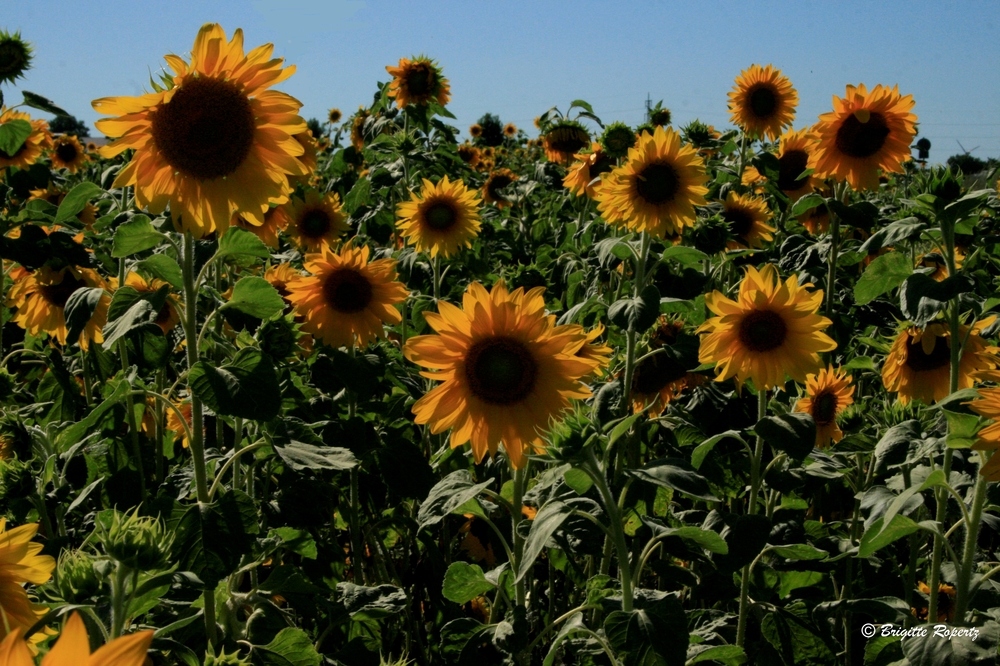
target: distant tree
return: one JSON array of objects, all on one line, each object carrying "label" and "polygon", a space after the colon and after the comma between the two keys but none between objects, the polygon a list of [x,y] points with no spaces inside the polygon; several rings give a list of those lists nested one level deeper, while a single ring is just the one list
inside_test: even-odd
[{"label": "distant tree", "polygon": [[503,126],[498,116],[490,113],[485,113],[477,122],[482,128],[482,135],[477,139],[477,143],[494,147],[502,145],[504,140]]},{"label": "distant tree", "polygon": [[962,173],[966,175],[976,174],[987,169],[987,162],[975,157],[968,153],[963,153],[951,156],[947,160],[947,165],[953,169],[957,168],[961,169]]},{"label": "distant tree", "polygon": [[322,123],[318,119],[314,118],[307,119],[307,126],[314,138],[318,139],[324,135],[325,133]]},{"label": "distant tree", "polygon": [[88,127],[84,122],[71,115],[58,115],[49,122],[49,127],[52,132],[73,135],[79,138],[85,138],[90,136]]}]

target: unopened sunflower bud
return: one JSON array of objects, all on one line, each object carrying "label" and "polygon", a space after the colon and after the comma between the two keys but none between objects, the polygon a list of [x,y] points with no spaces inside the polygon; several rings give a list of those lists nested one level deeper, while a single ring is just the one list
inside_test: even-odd
[{"label": "unopened sunflower bud", "polygon": [[239,652],[235,651],[227,654],[224,650],[217,655],[214,654],[211,648],[206,654],[203,662],[203,666],[250,666],[251,661],[240,656]]},{"label": "unopened sunflower bud", "polygon": [[111,524],[104,537],[106,551],[112,558],[130,568],[142,571],[149,571],[166,567],[173,540],[173,536],[159,519],[147,516],[139,516],[137,510],[130,515],[115,511]]},{"label": "unopened sunflower bud", "polygon": [[83,551],[71,551],[65,550],[59,557],[56,577],[60,594],[65,601],[74,604],[84,603],[101,592],[106,577],[98,572],[95,567],[97,563],[93,557]]},{"label": "unopened sunflower bud", "polygon": [[9,33],[0,29],[0,83],[13,82],[31,67],[32,50],[30,45],[22,39],[19,32]]}]

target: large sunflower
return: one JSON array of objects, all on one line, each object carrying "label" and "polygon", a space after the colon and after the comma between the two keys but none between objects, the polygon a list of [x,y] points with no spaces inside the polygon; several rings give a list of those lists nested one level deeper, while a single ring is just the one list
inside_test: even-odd
[{"label": "large sunflower", "polygon": [[544,150],[548,161],[566,165],[573,159],[574,155],[590,144],[590,136],[586,129],[578,122],[571,120],[561,120],[545,132],[542,138]]},{"label": "large sunflower", "polygon": [[19,629],[27,630],[48,612],[46,607],[34,604],[30,601],[24,588],[23,583],[44,584],[49,580],[55,567],[55,560],[50,556],[41,554],[43,545],[32,541],[39,529],[38,523],[26,524],[7,531],[5,518],[0,518],[0,614],[0,637]]},{"label": "large sunflower", "polygon": [[795,108],[798,103],[798,95],[788,78],[770,64],[763,67],[756,64],[745,70],[737,77],[734,88],[729,94],[729,109],[732,121],[750,135],[759,137],[765,136],[772,140],[779,136],[783,128],[791,124],[794,118]]},{"label": "large sunflower", "polygon": [[[66,345],[68,333],[65,317],[65,307],[71,295],[80,288],[107,288],[107,284],[96,271],[86,268],[70,266],[57,270],[44,266],[33,272],[26,272],[16,281],[8,293],[7,306],[18,310],[12,320],[35,337],[43,332],[53,335],[61,345]],[[95,310],[80,336],[78,342],[85,351],[91,342],[103,342],[102,330],[107,318],[110,297],[106,292],[100,298]]]},{"label": "large sunflower", "polygon": [[301,248],[311,251],[319,251],[323,246],[335,244],[339,238],[348,230],[347,218],[342,209],[338,193],[322,194],[312,189],[306,192],[305,199],[293,197],[291,201],[280,208],[276,222],[279,227],[284,228]]},{"label": "large sunflower", "polygon": [[723,381],[733,376],[740,385],[749,378],[758,390],[782,386],[787,375],[799,382],[804,382],[808,373],[817,371],[821,365],[819,353],[836,349],[836,342],[822,331],[833,322],[817,314],[823,298],[823,290],[807,291],[807,285],[799,285],[795,275],[782,282],[774,265],[767,265],[759,271],[751,266],[740,285],[738,299],[733,301],[717,290],[706,296],[706,306],[715,314],[697,330],[704,335],[699,348],[699,362],[716,364],[717,381]]},{"label": "large sunflower", "polygon": [[308,174],[300,158],[305,150],[292,136],[307,131],[306,123],[297,113],[302,104],[289,95],[267,89],[294,74],[294,67],[284,67],[282,58],[272,58],[273,45],[264,45],[244,54],[242,30],[237,30],[230,42],[218,24],[205,24],[195,38],[190,65],[175,54],[164,57],[173,74],[165,76],[169,88],[137,97],[104,98],[93,101],[94,110],[119,117],[96,121],[97,128],[116,140],[101,149],[101,155],[109,159],[129,149],[135,150],[132,159],[115,180],[114,186],[134,185],[137,204],[159,214],[169,203],[176,225],[198,237],[215,231],[224,232],[237,212],[252,224],[264,224],[263,216],[269,205],[286,202],[290,189],[287,177]]},{"label": "large sunflower", "polygon": [[394,77],[389,87],[388,96],[395,98],[397,107],[401,110],[408,105],[425,106],[432,100],[444,107],[450,100],[450,88],[448,80],[442,76],[441,68],[432,60],[423,56],[419,56],[412,59],[401,58],[397,67],[386,66],[386,71]]},{"label": "large sunflower", "polygon": [[626,163],[606,175],[597,196],[599,210],[608,222],[620,224],[635,231],[648,231],[660,237],[674,236],[695,220],[694,206],[706,204],[704,196],[708,190],[704,185],[707,181],[703,159],[689,146],[682,145],[678,134],[671,128],[657,127],[652,135],[643,134],[629,151]]},{"label": "large sunflower", "polygon": [[563,180],[563,185],[572,193],[577,196],[585,195],[593,199],[595,198],[600,185],[600,181],[594,182],[602,174],[611,170],[614,165],[613,161],[608,157],[600,143],[592,142],[590,151],[583,153],[579,153],[573,156],[577,161],[571,166]]},{"label": "large sunflower", "polygon": [[[939,401],[950,394],[950,362],[952,341],[949,326],[942,322],[933,322],[922,328],[912,326],[902,331],[897,335],[882,369],[883,383],[887,391],[898,394],[898,401],[903,405],[914,399],[927,404]],[[987,346],[980,333],[994,321],[996,317],[988,317],[972,326],[962,325],[959,329],[959,337],[963,341],[959,369],[958,390],[971,388],[978,373],[995,367],[997,348]]]},{"label": "large sunflower", "polygon": [[337,254],[324,245],[318,253],[306,256],[305,267],[313,276],[300,278],[287,284],[288,298],[303,319],[301,328],[333,347],[359,345],[363,347],[384,335],[383,324],[398,324],[403,320],[395,305],[405,300],[408,293],[406,287],[396,280],[395,261],[387,258],[368,262],[369,247],[354,248],[347,244]]},{"label": "large sunflower", "polygon": [[85,149],[76,136],[65,134],[54,138],[51,154],[52,165],[57,168],[65,168],[71,173],[76,173],[80,168],[88,159]]},{"label": "large sunflower", "polygon": [[446,174],[437,185],[424,178],[421,195],[411,192],[411,201],[400,203],[397,207],[397,227],[403,237],[420,252],[428,252],[432,258],[440,254],[445,257],[452,256],[463,248],[470,246],[472,241],[478,234],[481,226],[478,211],[481,201],[475,191],[467,188],[461,180],[450,182]]},{"label": "large sunflower", "polygon": [[829,446],[831,442],[839,442],[844,436],[836,422],[836,418],[845,408],[853,403],[854,388],[851,376],[843,369],[829,366],[820,370],[818,374],[809,374],[806,378],[806,396],[797,401],[794,411],[807,413],[812,416],[816,426],[816,446],[822,448]]},{"label": "large sunflower", "polygon": [[4,109],[0,106],[0,125],[15,120],[22,120],[28,122],[31,127],[31,132],[23,143],[13,155],[0,150],[0,169],[11,167],[26,168],[37,161],[45,150],[52,146],[52,138],[48,129],[48,124],[43,120],[32,120],[28,114],[11,109]]},{"label": "large sunflower", "polygon": [[[41,666],[142,666],[147,661],[147,653],[153,639],[154,630],[145,630],[113,639],[91,654],[90,644],[85,625],[78,612],[74,611],[67,621],[57,641],[41,661]],[[34,666],[34,660],[19,631],[13,631],[0,645],[0,662],[5,666]]]},{"label": "large sunflower", "polygon": [[570,406],[570,398],[586,398],[591,392],[580,380],[598,368],[598,361],[576,355],[587,340],[582,328],[576,325],[557,326],[553,315],[545,315],[542,286],[526,292],[521,287],[510,293],[501,281],[489,292],[479,283],[470,284],[464,296],[462,310],[444,301],[439,302],[439,314],[425,313],[426,320],[438,335],[417,336],[407,341],[403,356],[426,369],[421,374],[441,383],[412,406],[417,424],[429,424],[433,434],[452,429],[450,442],[453,449],[470,441],[477,463],[489,452],[494,455],[502,441],[514,469],[524,467],[525,455],[542,447],[541,432],[548,427],[550,420]]},{"label": "large sunflower", "polygon": [[768,208],[765,200],[757,197],[741,195],[730,191],[723,205],[722,217],[729,225],[733,239],[727,243],[728,249],[751,248],[760,248],[766,243],[771,241],[776,228],[766,224],[772,217],[772,213]]},{"label": "large sunflower", "polygon": [[845,98],[833,97],[833,112],[820,115],[818,124],[812,129],[819,139],[816,160],[816,169],[819,175],[848,181],[854,189],[877,189],[879,182],[879,171],[902,173],[904,161],[910,158],[910,145],[916,133],[916,116],[911,112],[914,102],[912,95],[900,96],[897,86],[890,88],[878,84],[870,93],[862,83],[858,87],[847,85]]},{"label": "large sunflower", "polygon": [[509,207],[511,204],[511,200],[501,192],[506,187],[518,180],[518,176],[510,170],[505,168],[501,168],[490,172],[482,190],[483,194],[483,199],[488,203],[493,203],[499,208]]}]

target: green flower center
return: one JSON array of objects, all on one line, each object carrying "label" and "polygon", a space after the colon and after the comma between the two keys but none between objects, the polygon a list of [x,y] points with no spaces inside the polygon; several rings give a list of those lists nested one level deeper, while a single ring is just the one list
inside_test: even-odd
[{"label": "green flower center", "polygon": [[509,405],[520,402],[529,396],[536,385],[538,366],[531,353],[523,343],[515,339],[504,337],[497,337],[483,340],[474,344],[469,351],[465,360],[465,373],[471,392],[477,397],[487,403],[498,405]]}]

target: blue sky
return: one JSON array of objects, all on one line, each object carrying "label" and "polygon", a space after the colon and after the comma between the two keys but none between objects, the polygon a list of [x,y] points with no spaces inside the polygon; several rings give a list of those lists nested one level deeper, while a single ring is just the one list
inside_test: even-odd
[{"label": "blue sky", "polygon": [[348,113],[371,100],[377,81],[389,79],[384,67],[403,56],[424,53],[438,60],[452,85],[451,109],[462,132],[487,110],[534,133],[531,120],[553,105],[563,108],[574,98],[589,100],[602,120],[642,121],[647,94],[671,109],[679,126],[696,117],[720,127],[729,126],[726,95],[740,71],[752,63],[773,63],[789,77],[801,96],[795,126],[807,126],[831,108],[831,98],[849,83],[894,84],[915,97],[921,135],[932,140],[932,162],[960,152],[958,141],[980,158],[1000,156],[1000,4],[994,0],[943,3],[928,1],[888,2],[735,1],[671,2],[519,1],[260,0],[84,1],[3,2],[0,28],[17,29],[36,47],[35,65],[25,79],[3,89],[8,101],[19,100],[18,88],[48,96],[93,127],[92,98],[140,93],[163,63],[163,53],[188,54],[200,24],[218,21],[229,33],[242,26],[248,47],[272,41],[278,54],[297,66],[297,73],[280,87],[304,102],[303,115],[321,117],[334,105]]}]

